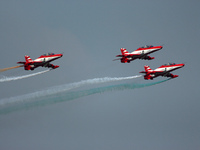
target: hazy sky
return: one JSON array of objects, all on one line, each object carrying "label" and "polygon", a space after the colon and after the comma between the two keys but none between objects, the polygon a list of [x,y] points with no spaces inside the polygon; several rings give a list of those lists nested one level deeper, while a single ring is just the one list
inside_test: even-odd
[{"label": "hazy sky", "polygon": [[[41,107],[35,107],[31,109],[18,111],[0,116],[0,149],[21,149],[76,150],[108,150],[112,149],[117,150],[125,149],[130,150],[136,149],[157,150],[186,150],[191,149],[200,150],[200,121],[199,116],[200,112],[199,79],[199,65],[200,13],[200,2],[196,0],[171,0],[167,1],[161,0],[122,0],[93,1],[89,0],[66,1],[40,0],[31,1],[21,0],[0,0],[0,49],[1,53],[0,68],[13,67],[19,61],[24,61],[24,55],[30,55],[33,60],[46,52],[65,53],[62,58],[52,63],[61,67],[57,69],[34,77],[13,81],[0,83],[0,99],[18,96],[42,90],[54,86],[76,82],[83,80],[104,77],[122,77],[138,75],[140,71],[144,70],[143,65],[149,65],[153,70],[166,62],[185,63],[185,67],[179,70],[173,71],[180,77],[160,84],[149,87],[131,90],[115,91],[92,95],[73,100]],[[144,60],[136,60],[128,64],[122,64],[118,61],[112,61],[120,52],[120,48],[124,47],[130,52],[145,44],[158,45],[164,45],[162,50],[150,55],[156,59],[150,61]],[[44,70],[46,68],[38,68],[32,72],[20,68],[0,73],[0,77],[5,76],[20,76]],[[128,81],[109,83],[109,85],[132,82],[141,83],[148,83],[153,81],[145,81],[141,78]],[[99,86],[106,86],[107,84],[81,87],[87,89]],[[163,80],[160,76],[156,81]]]}]

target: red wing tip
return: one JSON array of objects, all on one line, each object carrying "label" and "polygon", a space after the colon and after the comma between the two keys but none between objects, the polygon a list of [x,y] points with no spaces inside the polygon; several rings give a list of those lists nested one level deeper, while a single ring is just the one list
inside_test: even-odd
[{"label": "red wing tip", "polygon": [[55,69],[59,67],[58,65],[57,65],[52,68]]},{"label": "red wing tip", "polygon": [[172,79],[173,78],[175,78],[179,76],[177,75],[173,75]]}]

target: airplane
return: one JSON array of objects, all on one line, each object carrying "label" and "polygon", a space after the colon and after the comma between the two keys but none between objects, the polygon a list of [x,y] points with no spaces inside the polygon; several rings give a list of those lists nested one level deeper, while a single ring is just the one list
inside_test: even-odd
[{"label": "airplane", "polygon": [[34,70],[36,68],[41,66],[42,67],[46,67],[54,69],[58,68],[60,66],[56,65],[50,64],[50,62],[60,58],[64,55],[62,54],[58,54],[50,53],[46,53],[48,54],[44,54],[37,58],[38,59],[33,60],[29,57],[31,56],[25,55],[25,60],[27,61],[23,62],[16,62],[19,64],[24,64],[24,69],[27,70]]},{"label": "airplane", "polygon": [[130,63],[130,61],[132,61],[136,59],[141,59],[150,60],[155,58],[153,57],[148,56],[148,54],[149,54],[162,49],[164,47],[162,46],[158,46],[146,45],[142,47],[141,47],[134,51],[130,53],[124,48],[122,48],[120,49],[122,54],[123,55],[118,55],[115,57],[121,57],[123,58],[113,59],[116,60],[121,60],[121,63]]},{"label": "airplane", "polygon": [[145,67],[144,65],[145,71],[141,71],[140,73],[144,73],[147,75],[144,75],[144,79],[147,80],[151,79],[152,81],[154,77],[155,78],[159,76],[169,77],[174,78],[178,77],[178,75],[174,75],[169,72],[171,72],[177,69],[179,69],[185,66],[186,65],[182,63],[182,64],[169,63],[164,65],[163,65],[158,68],[154,70],[153,70],[148,66],[146,65]]}]

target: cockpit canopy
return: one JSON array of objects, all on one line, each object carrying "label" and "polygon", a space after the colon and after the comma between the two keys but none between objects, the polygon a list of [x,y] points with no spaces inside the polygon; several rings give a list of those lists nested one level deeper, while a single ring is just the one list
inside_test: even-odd
[{"label": "cockpit canopy", "polygon": [[154,46],[152,45],[147,45],[140,47],[141,48],[149,48]]},{"label": "cockpit canopy", "polygon": [[163,66],[175,65],[175,63],[166,63],[168,64],[164,64]]},{"label": "cockpit canopy", "polygon": [[43,56],[47,56],[56,55],[53,53],[47,53],[45,54],[41,55]]}]

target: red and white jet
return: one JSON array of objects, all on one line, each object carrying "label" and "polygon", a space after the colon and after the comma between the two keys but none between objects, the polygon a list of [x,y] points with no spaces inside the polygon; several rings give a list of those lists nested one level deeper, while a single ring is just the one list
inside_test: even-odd
[{"label": "red and white jet", "polygon": [[118,60],[120,59],[121,61],[121,63],[128,63],[126,62],[130,63],[130,61],[132,61],[136,59],[143,59],[147,60],[145,59],[150,60],[155,58],[153,57],[148,56],[148,54],[149,54],[162,49],[164,47],[162,46],[155,46],[149,45],[151,46],[146,45],[142,47],[141,47],[134,51],[130,53],[124,48],[119,49],[121,50],[122,55],[118,55],[115,57],[122,57],[122,58],[116,59],[114,60]]},{"label": "red and white jet", "polygon": [[145,70],[146,71],[142,71],[139,73],[144,73],[147,75],[144,75],[144,79],[147,80],[151,79],[152,81],[153,79],[154,78],[160,76],[175,78],[179,76],[178,75],[174,75],[169,72],[171,72],[177,69],[179,69],[185,66],[185,64],[177,64],[173,63],[169,63],[164,65],[163,65],[158,68],[154,70],[153,70],[148,66],[144,66]]},{"label": "red and white jet", "polygon": [[54,69],[58,68],[60,66],[56,65],[50,64],[50,62],[55,60],[58,59],[64,55],[62,54],[56,54],[52,53],[49,53],[42,55],[36,59],[34,60],[31,59],[30,56],[25,55],[25,60],[27,61],[23,62],[16,62],[19,64],[24,64],[24,69],[27,70],[34,70],[36,68],[41,66],[42,67],[46,67]]}]

